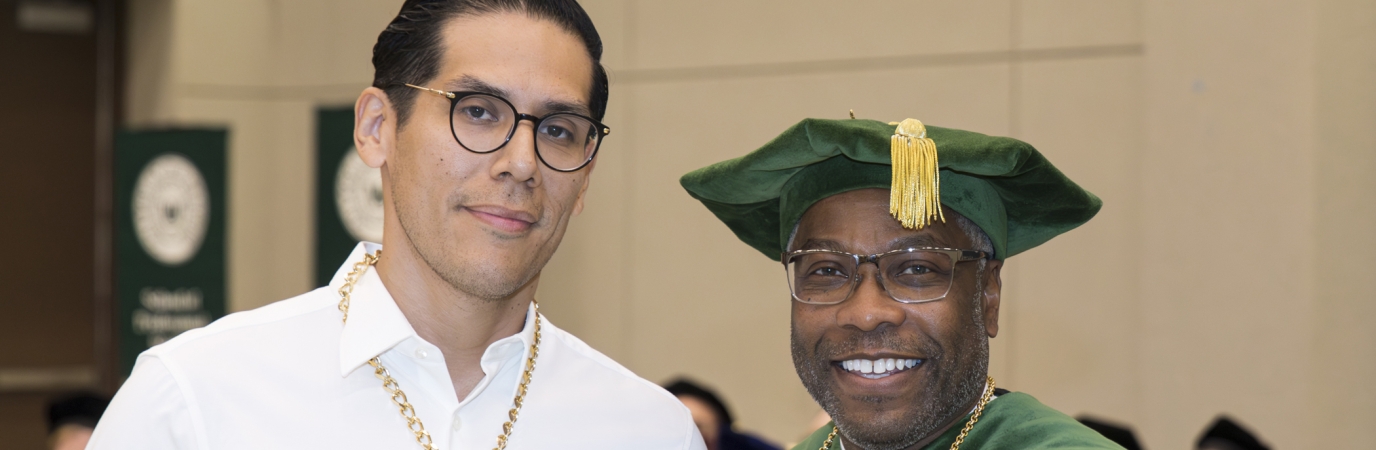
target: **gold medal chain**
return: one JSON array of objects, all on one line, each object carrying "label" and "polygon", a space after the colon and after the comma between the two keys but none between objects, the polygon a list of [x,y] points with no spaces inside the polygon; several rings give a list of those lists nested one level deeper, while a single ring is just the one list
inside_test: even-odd
[{"label": "gold medal chain", "polygon": [[[960,446],[978,420],[987,404],[991,400],[995,387],[995,382],[992,376],[988,376],[986,388],[977,406],[970,419],[964,426],[962,430],[953,443],[949,450],[959,450]],[[829,450],[833,442],[839,431],[838,427],[834,426],[822,445],[819,450]]]},{"label": "gold medal chain", "polygon": [[[375,376],[382,380],[384,389],[392,395],[391,399],[407,422],[408,430],[414,434],[417,442],[425,450],[438,450],[423,424],[397,382],[380,362],[379,357],[375,356],[367,362],[375,369]],[[503,424],[503,433],[498,436],[495,450],[504,450],[513,431],[533,374],[541,340],[541,323],[537,302],[533,300],[535,312],[533,340],[518,389],[513,401],[514,407],[509,410],[509,420]],[[368,268],[376,263],[381,254],[380,250],[374,254],[365,254],[364,259],[354,265],[352,270],[346,277],[339,291],[341,298],[339,308],[343,315],[343,321],[347,323],[350,296],[357,280]]]}]

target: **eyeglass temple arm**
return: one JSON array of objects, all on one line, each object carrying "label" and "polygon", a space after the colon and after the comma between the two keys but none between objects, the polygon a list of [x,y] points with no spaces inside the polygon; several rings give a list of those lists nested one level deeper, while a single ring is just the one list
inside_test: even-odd
[{"label": "eyeglass temple arm", "polygon": [[413,88],[438,95],[442,96],[451,100],[455,98],[455,94],[449,92],[428,88],[407,83],[405,86]]},{"label": "eyeglass temple arm", "polygon": [[972,250],[962,250],[959,260],[964,261],[971,260],[986,259],[991,258],[992,255],[982,251]]}]

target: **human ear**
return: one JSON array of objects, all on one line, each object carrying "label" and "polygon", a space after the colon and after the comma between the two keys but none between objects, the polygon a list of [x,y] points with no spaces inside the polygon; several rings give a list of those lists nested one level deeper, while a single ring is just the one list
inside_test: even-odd
[{"label": "human ear", "polygon": [[360,95],[355,104],[355,119],[354,134],[355,146],[363,162],[369,167],[380,168],[387,160],[395,145],[396,122],[396,114],[384,90],[374,87],[368,87]]},{"label": "human ear", "polygon": [[999,329],[998,325],[999,309],[1001,302],[1001,276],[1002,260],[990,260],[986,265],[984,291],[982,296],[983,302],[983,319],[988,337],[993,338],[997,336]]},{"label": "human ear", "polygon": [[589,186],[592,172],[596,165],[597,161],[595,157],[586,167],[580,170],[586,171],[583,174],[583,181],[572,211],[572,216],[578,216],[583,209],[585,196]]}]

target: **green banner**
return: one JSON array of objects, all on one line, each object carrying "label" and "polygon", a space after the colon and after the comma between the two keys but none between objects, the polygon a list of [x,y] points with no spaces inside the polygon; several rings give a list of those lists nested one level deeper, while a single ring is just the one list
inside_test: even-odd
[{"label": "green banner", "polygon": [[367,167],[358,155],[353,141],[354,117],[352,108],[321,108],[317,113],[316,272],[316,286],[325,286],[359,241],[381,243],[383,218],[382,190],[380,169]]},{"label": "green banner", "polygon": [[225,314],[226,284],[226,131],[207,129],[121,131],[115,138],[115,216],[116,248],[115,263],[120,357],[123,373],[128,374],[138,354],[187,330],[203,326]]}]

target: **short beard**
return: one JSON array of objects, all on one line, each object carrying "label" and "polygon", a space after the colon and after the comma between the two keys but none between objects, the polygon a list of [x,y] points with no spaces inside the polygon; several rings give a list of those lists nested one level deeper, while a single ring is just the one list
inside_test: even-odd
[{"label": "short beard", "polygon": [[[511,297],[537,275],[548,260],[538,262],[517,277],[511,277],[488,266],[449,265],[440,255],[431,255],[417,244],[408,231],[407,236],[416,253],[438,276],[455,289],[471,297],[490,302],[497,302]],[[427,247],[427,249],[440,249],[436,247]]]},{"label": "short beard", "polygon": [[394,202],[394,208],[403,232],[414,251],[434,273],[455,289],[471,297],[491,302],[496,302],[509,298],[537,276],[552,256],[553,252],[536,256],[530,265],[525,268],[524,272],[513,276],[509,273],[505,273],[490,265],[476,265],[454,264],[443,255],[450,250],[438,245],[422,245],[433,240],[421,233],[414,233],[412,217],[401,213],[402,207],[398,202]]},{"label": "short beard", "polygon": [[[963,408],[973,399],[979,397],[985,389],[988,370],[989,348],[983,317],[982,293],[984,289],[983,274],[985,263],[980,260],[975,295],[971,300],[974,305],[974,322],[958,347],[940,356],[947,361],[949,376],[942,376],[934,371],[925,392],[929,396],[913,406],[904,417],[889,421],[856,421],[844,411],[833,384],[831,357],[865,346],[886,348],[895,350],[916,349],[927,355],[937,355],[935,351],[921,351],[935,343],[908,342],[896,334],[893,328],[885,327],[838,343],[819,342],[813,352],[808,350],[794,329],[791,341],[792,356],[797,373],[810,394],[835,422],[842,436],[866,450],[900,450],[909,448],[928,437],[953,418],[964,414]],[[883,398],[864,398],[855,400],[876,403],[891,399]],[[922,364],[938,363],[933,359]]]}]

